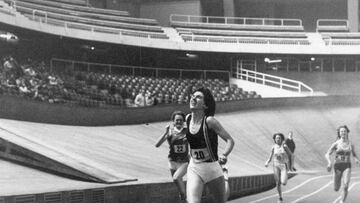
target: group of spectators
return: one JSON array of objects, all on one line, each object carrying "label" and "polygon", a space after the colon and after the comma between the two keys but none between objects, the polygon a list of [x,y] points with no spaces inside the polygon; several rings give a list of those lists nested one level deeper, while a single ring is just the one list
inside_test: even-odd
[{"label": "group of spectators", "polygon": [[204,86],[208,87],[213,93],[216,101],[221,101],[238,100],[246,98],[252,98],[255,94],[244,92],[239,87],[230,86],[227,82],[216,79],[208,80],[165,78],[158,78],[108,74],[102,73],[74,71],[67,72],[63,70],[51,72],[43,61],[34,61],[28,58],[24,63],[19,63],[11,56],[7,56],[2,58],[0,65],[0,89],[4,94],[9,93],[52,103],[65,103],[78,104],[91,107],[110,106],[140,107],[174,103],[179,104],[187,103],[194,89]]},{"label": "group of spectators", "polygon": [[29,59],[23,64],[18,63],[12,56],[6,56],[1,59],[0,74],[0,84],[2,93],[18,94],[22,96],[29,97],[37,100],[53,102],[58,101],[57,96],[63,87],[63,82],[60,77],[58,77],[54,74],[48,72],[43,61],[33,61]]}]

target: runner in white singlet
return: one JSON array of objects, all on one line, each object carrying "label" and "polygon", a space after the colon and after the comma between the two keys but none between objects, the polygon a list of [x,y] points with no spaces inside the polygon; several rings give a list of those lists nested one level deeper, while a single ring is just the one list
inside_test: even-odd
[{"label": "runner in white singlet", "polygon": [[348,194],[348,189],[350,181],[351,175],[351,155],[353,155],[356,163],[359,164],[359,160],[355,152],[354,146],[349,140],[348,135],[350,131],[346,125],[340,126],[337,130],[337,141],[333,143],[325,155],[325,157],[328,162],[327,170],[330,172],[332,167],[330,156],[335,151],[335,159],[333,167],[334,169],[334,190],[337,191],[340,189],[341,184],[341,180],[343,177],[343,185],[344,183],[343,191],[341,197],[341,202],[345,202]]},{"label": "runner in white singlet", "polygon": [[285,138],[283,134],[281,133],[277,133],[273,135],[273,139],[275,143],[272,148],[271,151],[269,158],[265,163],[265,167],[269,167],[268,166],[274,156],[273,167],[275,180],[278,193],[279,197],[279,202],[283,201],[281,185],[285,186],[287,184],[288,176],[288,169],[289,171],[288,160],[289,159],[288,155],[292,155],[292,154],[288,147],[284,144],[284,140]]}]

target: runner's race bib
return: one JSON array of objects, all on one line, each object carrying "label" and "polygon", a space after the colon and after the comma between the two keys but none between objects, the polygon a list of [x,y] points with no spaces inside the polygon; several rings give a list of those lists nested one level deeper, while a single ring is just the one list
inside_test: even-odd
[{"label": "runner's race bib", "polygon": [[175,154],[176,153],[185,153],[186,151],[186,145],[182,144],[184,145],[175,145],[173,146]]},{"label": "runner's race bib", "polygon": [[336,161],[341,162],[349,162],[350,160],[350,156],[346,155],[337,155],[336,157]]},{"label": "runner's race bib", "polygon": [[191,157],[193,158],[194,162],[202,162],[206,161],[210,159],[210,155],[207,148],[203,148],[199,149],[191,149]]}]

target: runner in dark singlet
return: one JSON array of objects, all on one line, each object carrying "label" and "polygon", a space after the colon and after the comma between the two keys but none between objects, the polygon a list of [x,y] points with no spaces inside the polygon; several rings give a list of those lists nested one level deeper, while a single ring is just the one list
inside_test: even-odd
[{"label": "runner in dark singlet", "polygon": [[169,155],[168,153],[169,166],[172,177],[179,190],[180,196],[181,201],[186,202],[186,193],[185,184],[183,181],[183,177],[186,173],[188,165],[189,159],[188,140],[187,142],[186,134],[187,130],[184,124],[185,118],[185,114],[180,111],[175,111],[171,116],[172,123],[166,126],[166,130],[164,134],[159,139],[155,146],[158,147],[166,140],[168,141],[169,145]]},{"label": "runner in dark singlet", "polygon": [[[187,136],[190,147],[190,153],[191,157],[188,168],[187,177],[187,197],[188,203],[200,203],[201,201],[202,193],[206,184],[214,198],[214,202],[219,203],[224,203],[227,197],[226,196],[224,175],[221,167],[218,161],[222,162],[226,162],[228,156],[232,150],[234,145],[234,142],[232,138],[228,133],[214,117],[215,111],[215,101],[209,89],[203,88],[198,88],[192,95],[190,101],[190,107],[191,113],[186,120],[188,128]],[[223,154],[218,155],[218,135],[226,142],[226,144]]]}]

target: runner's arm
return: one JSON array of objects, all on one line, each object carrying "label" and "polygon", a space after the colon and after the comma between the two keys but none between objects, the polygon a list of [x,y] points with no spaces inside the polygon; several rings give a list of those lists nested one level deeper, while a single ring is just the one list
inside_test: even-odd
[{"label": "runner's arm", "polygon": [[274,152],[274,147],[272,147],[271,152],[268,159],[265,163],[265,167],[269,167],[268,166],[272,159]]},{"label": "runner's arm", "polygon": [[235,144],[233,139],[229,133],[223,128],[219,121],[217,121],[214,117],[210,116],[208,116],[206,122],[207,120],[208,127],[217,133],[226,143],[226,144],[223,154],[222,152],[223,157],[227,158],[227,157],[231,152]]},{"label": "runner's arm", "polygon": [[326,153],[325,156],[326,159],[328,163],[328,167],[331,166],[331,162],[330,155],[334,152],[336,147],[336,143],[333,143]]},{"label": "runner's arm", "polygon": [[168,124],[165,129],[165,133],[161,136],[159,137],[155,145],[155,147],[157,147],[161,146],[162,143],[167,139],[169,134],[169,130],[170,126]]}]

